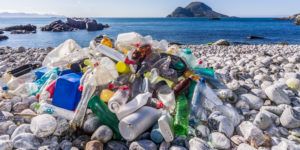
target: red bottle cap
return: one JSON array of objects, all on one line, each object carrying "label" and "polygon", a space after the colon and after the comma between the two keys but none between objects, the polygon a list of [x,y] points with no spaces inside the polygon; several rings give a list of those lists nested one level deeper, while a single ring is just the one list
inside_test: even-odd
[{"label": "red bottle cap", "polygon": [[162,101],[157,101],[156,104],[156,108],[159,109],[164,107],[164,103],[163,105]]},{"label": "red bottle cap", "polygon": [[107,88],[110,90],[112,90],[116,88],[116,87],[113,83],[109,83]]},{"label": "red bottle cap", "polygon": [[78,89],[81,93],[83,90],[83,86],[81,84],[78,88]]},{"label": "red bottle cap", "polygon": [[130,60],[127,56],[124,62],[126,64],[130,64],[128,65],[132,64],[135,64],[136,62],[132,60]]},{"label": "red bottle cap", "polygon": [[121,90],[129,90],[129,86],[125,85],[121,86],[118,88]]},{"label": "red bottle cap", "polygon": [[203,61],[202,60],[199,60],[198,64],[201,64],[199,65],[203,64]]}]

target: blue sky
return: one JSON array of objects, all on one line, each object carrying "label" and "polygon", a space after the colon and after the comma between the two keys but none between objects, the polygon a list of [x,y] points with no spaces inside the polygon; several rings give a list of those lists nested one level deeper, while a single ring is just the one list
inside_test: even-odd
[{"label": "blue sky", "polygon": [[[194,0],[0,0],[0,12],[18,12],[41,13],[50,13],[68,16],[89,17],[164,17],[174,10],[177,6],[185,6]],[[227,15],[241,17],[278,17],[291,15],[296,13],[300,13],[300,0],[200,0],[209,5],[216,11]]]}]

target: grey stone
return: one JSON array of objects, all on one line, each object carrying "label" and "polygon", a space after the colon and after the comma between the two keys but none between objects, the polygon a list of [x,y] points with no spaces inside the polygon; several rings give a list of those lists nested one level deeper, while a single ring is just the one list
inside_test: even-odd
[{"label": "grey stone", "polygon": [[231,120],[227,117],[220,114],[220,113],[216,111],[214,112],[210,115],[208,120],[208,124],[210,128],[211,129],[216,131],[221,132],[225,134],[229,137],[231,137],[233,134],[234,130],[234,126]]},{"label": "grey stone", "polygon": [[206,141],[203,140],[199,138],[195,137],[189,140],[189,149],[192,150],[210,150],[210,148]]},{"label": "grey stone", "polygon": [[14,122],[10,121],[3,121],[5,122],[0,122],[0,135],[4,134],[8,134],[6,133],[11,125],[15,125]]},{"label": "grey stone", "polygon": [[157,147],[155,143],[149,140],[142,140],[138,141],[135,141],[130,144],[129,150],[157,150]]},{"label": "grey stone", "polygon": [[295,109],[291,107],[289,107],[285,109],[282,114],[280,118],[281,125],[287,128],[296,128],[300,127],[300,111],[298,111]]},{"label": "grey stone", "polygon": [[126,144],[120,141],[110,141],[106,144],[105,149],[108,150],[128,150],[128,147],[125,145]]},{"label": "grey stone", "polygon": [[53,134],[54,135],[58,136],[62,136],[66,134],[69,130],[70,128],[69,123],[66,119],[62,118],[57,118],[57,126]]},{"label": "grey stone", "polygon": [[32,118],[37,115],[35,112],[30,109],[26,109],[22,111],[21,110],[20,114],[22,118],[23,118],[26,123],[30,123]]},{"label": "grey stone", "polygon": [[113,131],[107,126],[105,125],[103,125],[99,127],[93,134],[91,138],[93,140],[98,140],[102,142],[103,143],[105,143],[112,139],[113,135]]},{"label": "grey stone", "polygon": [[55,130],[57,126],[57,122],[55,118],[52,116],[48,114],[44,114],[37,116],[33,118],[32,117],[30,128],[33,134],[38,137],[46,137],[54,133]]},{"label": "grey stone", "polygon": [[240,99],[243,100],[247,101],[250,107],[250,109],[254,109],[259,110],[260,108],[261,107],[262,107],[264,102],[263,101],[262,99],[252,94],[244,94],[240,96]]},{"label": "grey stone", "polygon": [[248,144],[244,143],[240,144],[237,148],[237,150],[255,150],[257,149],[253,147]]},{"label": "grey stone", "polygon": [[184,147],[180,146],[172,146],[168,149],[171,150],[188,150]]},{"label": "grey stone", "polygon": [[74,146],[80,149],[84,149],[84,147],[89,140],[90,142],[90,137],[86,135],[82,135],[78,136],[75,140],[72,141],[73,146]]},{"label": "grey stone", "polygon": [[11,136],[12,139],[18,135],[24,133],[31,133],[30,126],[30,124],[23,124],[19,126],[14,130],[14,131]]},{"label": "grey stone", "polygon": [[85,133],[90,134],[91,134],[96,131],[96,130],[101,124],[99,119],[97,118],[99,117],[93,116],[95,117],[91,117],[86,120],[83,125],[83,129]]},{"label": "grey stone", "polygon": [[1,101],[0,104],[0,111],[5,111],[10,112],[12,108],[12,104],[11,101],[7,100],[3,100],[5,101]]},{"label": "grey stone", "polygon": [[27,102],[17,102],[17,103],[13,105],[13,111],[19,113],[24,110],[28,108],[29,108],[29,106]]},{"label": "grey stone", "polygon": [[67,140],[63,140],[60,144],[60,148],[63,150],[67,150],[71,149],[72,145],[72,142],[71,142]]},{"label": "grey stone", "polygon": [[277,104],[277,105],[282,104],[290,104],[291,102],[291,101],[288,96],[283,90],[282,88],[276,85],[272,85],[272,86],[267,87],[265,90],[266,95],[270,98],[270,100]]},{"label": "grey stone", "polygon": [[241,135],[247,140],[252,140],[259,146],[263,144],[264,142],[264,136],[262,131],[252,123],[248,121],[245,121],[243,122],[238,126],[237,131],[239,134],[240,135]]},{"label": "grey stone", "polygon": [[209,128],[207,126],[200,124],[202,125],[198,125],[196,128],[196,133],[197,137],[207,138],[209,136],[210,132]]},{"label": "grey stone", "polygon": [[273,123],[272,119],[266,114],[263,112],[259,112],[256,116],[253,122],[253,124],[260,128],[260,129],[264,130],[271,126]]},{"label": "grey stone", "polygon": [[40,146],[41,142],[40,139],[39,139],[34,135],[30,133],[22,133],[18,135],[12,139],[14,148],[27,149],[35,149]]},{"label": "grey stone", "polygon": [[213,132],[209,137],[209,139],[213,147],[217,149],[229,149],[231,146],[230,141],[223,133],[217,132]]},{"label": "grey stone", "polygon": [[163,141],[160,145],[159,150],[169,150],[169,149],[171,145],[171,144],[165,141]]},{"label": "grey stone", "polygon": [[13,148],[13,144],[9,137],[9,135],[1,135],[0,138],[0,149],[3,150],[12,150]]}]

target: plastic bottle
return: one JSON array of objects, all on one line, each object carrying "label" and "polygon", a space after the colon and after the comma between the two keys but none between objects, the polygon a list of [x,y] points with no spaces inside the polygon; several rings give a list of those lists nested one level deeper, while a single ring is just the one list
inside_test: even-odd
[{"label": "plastic bottle", "polygon": [[92,111],[99,119],[101,123],[108,126],[113,130],[114,134],[114,138],[116,139],[120,139],[121,137],[120,132],[118,127],[119,121],[116,116],[115,114],[110,111],[109,110],[106,104],[101,100],[100,100],[99,96],[95,96],[91,98],[88,103],[88,106]]},{"label": "plastic bottle", "polygon": [[149,106],[154,108],[159,109],[163,108],[164,106],[163,102],[155,98],[150,98],[147,102],[145,106]]},{"label": "plastic bottle", "polygon": [[30,83],[34,81],[36,77],[34,73],[35,72],[30,72],[28,73],[23,75],[16,78],[15,77],[11,77],[9,81],[7,82],[7,86],[9,90],[14,90],[19,86],[25,83]]},{"label": "plastic bottle", "polygon": [[130,67],[128,65],[121,61],[120,61],[116,64],[116,68],[119,73],[124,74],[130,73]]},{"label": "plastic bottle", "polygon": [[136,97],[137,95],[141,93],[150,92],[152,91],[150,87],[151,86],[150,84],[150,80],[149,82],[148,78],[136,77],[133,82],[131,86],[131,97]]},{"label": "plastic bottle", "polygon": [[146,106],[141,107],[139,110],[132,114],[127,116],[120,121],[119,126],[120,132],[123,138],[127,140],[127,141],[131,141],[147,130],[157,121],[161,114],[162,113],[158,110],[157,109]]},{"label": "plastic bottle", "polygon": [[48,114],[52,115],[56,117],[61,117],[68,120],[72,120],[73,116],[74,116],[74,112],[72,111],[57,107],[53,105],[46,103],[42,102],[44,103],[40,103],[35,106],[36,112],[39,114]]},{"label": "plastic bottle", "polygon": [[103,89],[100,94],[100,99],[107,103],[115,93],[112,91],[108,89]]},{"label": "plastic bottle", "polygon": [[223,102],[221,100],[213,90],[213,88],[212,90],[209,86],[208,87],[204,78],[202,78],[200,82],[200,92],[203,97],[204,97],[203,102],[203,106],[209,110],[211,110],[217,105],[223,105]]},{"label": "plastic bottle", "polygon": [[27,97],[31,95],[32,93],[32,91],[38,91],[38,86],[36,84],[32,83],[25,83],[23,84],[22,84],[17,88],[14,90],[9,90],[8,93],[9,94],[15,95],[23,97]]},{"label": "plastic bottle", "polygon": [[110,37],[104,36],[103,37],[100,43],[103,45],[104,45],[111,48],[113,47],[113,43],[112,42],[109,38]]},{"label": "plastic bottle", "polygon": [[115,93],[109,100],[108,103],[108,107],[111,112],[117,113],[122,105],[126,104],[126,103],[128,100],[130,92],[129,91],[129,87],[127,86],[123,86],[119,88]]},{"label": "plastic bottle", "polygon": [[156,86],[157,97],[162,101],[164,105],[170,113],[173,113],[174,111],[176,106],[175,97],[174,91],[164,82],[159,82]]},{"label": "plastic bottle", "polygon": [[168,85],[169,87],[173,87],[174,86],[174,82],[165,78],[164,78],[160,76],[159,77],[159,73],[157,69],[155,68],[150,71],[152,72],[148,72],[143,75],[150,80],[150,83],[155,84],[161,81],[165,81]]},{"label": "plastic bottle", "polygon": [[136,96],[136,97],[126,104],[122,105],[119,109],[117,113],[116,113],[119,120],[120,120],[125,117],[131,114],[143,106],[145,106],[147,103],[149,99],[152,95],[151,93],[147,92],[148,93],[143,93]]},{"label": "plastic bottle", "polygon": [[172,116],[168,114],[164,114],[159,118],[158,122],[159,128],[163,137],[166,142],[170,142],[173,141],[174,137],[173,120]]},{"label": "plastic bottle", "polygon": [[96,49],[98,51],[110,58],[116,61],[122,61],[124,62],[126,58],[126,56],[116,50],[113,49],[105,45],[104,45],[101,44],[97,46]]},{"label": "plastic bottle", "polygon": [[9,71],[7,73],[15,77],[18,77],[28,73],[33,70],[41,66],[40,64],[28,64],[24,65]]},{"label": "plastic bottle", "polygon": [[176,95],[180,94],[182,92],[189,87],[189,86],[191,79],[187,78],[184,79],[180,81],[179,80],[179,84],[178,82],[173,89],[175,94]]},{"label": "plastic bottle", "polygon": [[181,57],[185,59],[185,60],[191,69],[192,68],[199,66],[201,65],[197,62],[197,59],[193,54],[191,49],[190,48],[186,48],[185,50],[184,48],[180,54]]},{"label": "plastic bottle", "polygon": [[50,83],[52,81],[56,79],[57,79],[59,70],[59,68],[55,67],[57,68],[54,68],[45,73],[41,78],[34,82],[34,83],[38,88],[38,90],[32,90],[31,94],[34,95],[35,95],[42,91],[44,87]]},{"label": "plastic bottle", "polygon": [[174,131],[177,136],[183,135],[186,136],[188,132],[188,128],[189,118],[188,118],[189,116],[188,103],[187,99],[185,95],[181,93],[181,94],[177,96],[176,105],[176,113],[174,121]]},{"label": "plastic bottle", "polygon": [[200,82],[202,81],[198,81],[196,85],[194,90],[193,95],[191,102],[190,109],[190,118],[189,116],[190,121],[189,121],[191,126],[193,126],[197,125],[200,120],[198,114],[200,108],[201,110],[201,96],[200,92],[201,84]]},{"label": "plastic bottle", "polygon": [[93,65],[90,59],[86,58],[84,59],[82,59],[77,61],[70,64],[69,65],[70,70],[72,70],[74,72],[82,72],[84,73],[87,69],[88,66],[93,66]]}]

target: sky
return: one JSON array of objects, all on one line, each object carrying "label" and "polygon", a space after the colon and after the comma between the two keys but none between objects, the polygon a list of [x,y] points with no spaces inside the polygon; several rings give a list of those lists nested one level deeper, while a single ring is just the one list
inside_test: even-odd
[{"label": "sky", "polygon": [[[179,6],[184,7],[194,0],[0,0],[0,12],[25,12],[29,13],[52,14],[62,15],[70,17],[164,17],[171,13],[176,8]],[[300,12],[300,0],[200,0],[210,6],[216,11],[230,16],[243,17],[280,17],[292,15]]]}]

